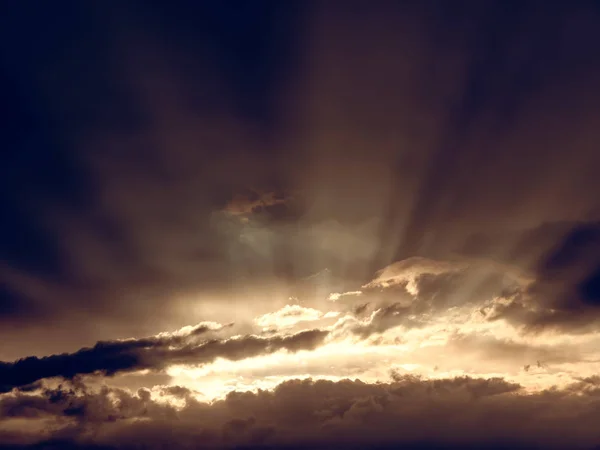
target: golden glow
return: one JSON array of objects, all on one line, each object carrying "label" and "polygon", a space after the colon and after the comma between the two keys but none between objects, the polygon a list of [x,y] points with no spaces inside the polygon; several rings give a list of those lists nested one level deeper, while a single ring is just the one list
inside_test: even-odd
[{"label": "golden glow", "polygon": [[[500,377],[522,384],[528,391],[566,385],[578,377],[590,376],[600,371],[600,337],[596,334],[573,336],[551,335],[525,335],[502,321],[486,321],[476,308],[452,308],[445,313],[432,317],[425,327],[408,329],[400,325],[363,340],[346,332],[348,323],[357,323],[356,319],[347,315],[341,317],[329,328],[332,332],[327,342],[314,350],[289,353],[284,351],[236,361],[221,359],[200,367],[186,366],[173,366],[168,369],[172,384],[186,386],[200,391],[204,399],[210,400],[222,397],[232,391],[253,391],[272,388],[283,381],[293,378],[306,378],[336,380],[347,378],[368,382],[389,381],[392,372],[419,375],[430,378],[440,378],[463,375],[474,377]],[[313,317],[325,317],[322,312]],[[283,327],[290,325],[284,321]]]},{"label": "golden glow", "polygon": [[[429,378],[464,376],[488,378],[497,376],[522,385],[524,389],[534,391],[555,386],[560,387],[600,372],[600,333],[568,334],[551,332],[529,333],[503,319],[489,320],[489,311],[509,301],[501,295],[488,295],[480,300],[472,297],[483,280],[474,279],[460,285],[459,290],[450,294],[454,297],[438,299],[443,306],[432,309],[409,309],[404,318],[398,311],[386,312],[386,306],[395,303],[402,308],[410,308],[422,301],[418,278],[422,275],[452,274],[473,269],[498,271],[521,286],[532,282],[529,276],[512,268],[492,262],[475,260],[435,261],[423,258],[413,258],[387,266],[359,290],[337,291],[327,282],[330,273],[326,271],[307,278],[305,282],[318,287],[315,297],[296,295],[292,286],[263,287],[262,294],[259,286],[249,287],[245,294],[251,301],[235,300],[221,316],[236,315],[236,323],[228,328],[215,321],[184,327],[173,333],[162,333],[158,336],[190,336],[201,325],[215,332],[219,339],[252,334],[262,339],[277,338],[317,328],[329,332],[324,342],[314,349],[295,352],[281,351],[235,360],[222,357],[201,365],[174,365],[167,368],[169,384],[190,388],[198,399],[209,401],[220,398],[233,391],[254,391],[273,388],[285,380],[309,378],[330,380],[357,379],[367,383],[388,382],[396,375],[409,374]],[[395,296],[393,289],[399,285],[404,286],[409,296]],[[201,311],[205,318],[219,320],[221,311],[211,316],[208,309]],[[184,400],[160,398],[176,406]],[[369,306],[357,315],[355,307]],[[382,315],[391,322],[380,323]],[[471,301],[460,301],[461,295]]]}]

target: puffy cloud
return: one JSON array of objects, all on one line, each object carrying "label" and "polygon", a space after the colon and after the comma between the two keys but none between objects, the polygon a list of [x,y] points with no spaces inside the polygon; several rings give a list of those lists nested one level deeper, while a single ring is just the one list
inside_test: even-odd
[{"label": "puffy cloud", "polygon": [[[600,438],[595,413],[600,406],[596,379],[586,379],[562,389],[552,389],[536,393],[523,392],[519,385],[496,378],[481,379],[465,377],[430,380],[394,374],[391,382],[374,384],[345,380],[337,382],[305,380],[293,380],[282,383],[273,390],[254,393],[231,393],[225,399],[208,404],[187,396],[184,405],[178,408],[157,401],[145,395],[107,389],[91,392],[65,388],[44,391],[38,394],[6,394],[0,398],[0,407],[5,413],[0,424],[19,418],[50,417],[62,421],[46,439],[50,440],[66,435],[72,445],[102,445],[110,449],[128,449],[135,443],[149,449],[159,448],[168,441],[170,448],[227,448],[231,446],[262,446],[266,448],[355,448],[376,445],[409,448],[501,448],[496,446],[586,449],[596,444]],[[19,438],[24,442],[29,431],[22,427]],[[73,429],[75,423],[85,425]]]}]

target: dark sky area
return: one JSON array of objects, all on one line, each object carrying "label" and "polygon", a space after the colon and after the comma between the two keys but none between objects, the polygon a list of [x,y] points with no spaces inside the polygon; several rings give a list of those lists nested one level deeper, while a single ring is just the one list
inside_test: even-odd
[{"label": "dark sky area", "polygon": [[[323,310],[332,292],[360,293],[364,301],[348,313],[357,320],[388,291],[382,275],[431,270],[415,281],[421,300],[428,291],[427,309],[386,304],[369,316],[370,324],[347,333],[369,339],[425,312],[428,318],[455,311],[439,297],[460,291],[461,305],[477,304],[476,296],[500,289],[488,318],[528,336],[551,331],[553,338],[594,335],[600,331],[600,3],[593,1],[474,0],[172,1],[4,1],[0,2],[0,105],[3,119],[0,164],[0,362],[0,437],[0,448],[150,448],[232,448],[238,446],[321,448],[414,445],[418,448],[476,448],[480,445],[535,445],[591,449],[600,442],[591,425],[600,417],[600,381],[583,375],[571,389],[594,399],[567,398],[555,389],[512,398],[517,385],[499,375],[485,380],[451,375],[438,382],[403,378],[376,385],[361,381],[286,380],[272,391],[236,393],[208,405],[191,397],[189,387],[149,385],[137,392],[114,386],[93,392],[84,377],[112,376],[142,370],[163,375],[174,364],[202,366],[224,358],[234,362],[262,355],[315,351],[338,336],[338,328],[308,328],[286,335],[281,321],[270,335],[257,333],[252,321],[297,300],[303,307]],[[186,331],[174,336],[164,331],[211,321],[236,326]],[[183,409],[149,398],[162,390],[186,404]],[[472,396],[483,397],[459,420],[452,419]],[[544,440],[545,429],[568,427],[569,433]],[[558,405],[556,415],[540,417],[543,405]],[[220,432],[194,430],[193,424],[204,421]],[[431,269],[430,259],[461,269]],[[412,295],[410,282],[402,277],[401,295]],[[47,379],[66,379],[60,388],[45,384]],[[506,279],[518,271],[518,282],[509,288]],[[479,429],[478,422],[489,424],[489,436]]]}]

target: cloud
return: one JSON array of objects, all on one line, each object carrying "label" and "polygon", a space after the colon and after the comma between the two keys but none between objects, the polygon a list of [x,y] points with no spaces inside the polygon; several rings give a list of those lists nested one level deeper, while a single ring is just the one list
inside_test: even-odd
[{"label": "cloud", "polygon": [[210,339],[197,342],[195,338],[211,329],[206,325],[198,325],[173,334],[164,333],[156,337],[118,341],[98,342],[93,348],[84,348],[74,353],[41,357],[27,357],[11,363],[4,362],[0,363],[0,392],[7,392],[16,387],[27,386],[45,378],[58,377],[70,379],[78,375],[99,373],[109,376],[119,373],[148,369],[159,370],[175,364],[204,364],[219,358],[237,360],[281,350],[293,352],[306,349],[313,349],[322,343],[329,331],[321,330],[305,330],[295,334],[264,337],[250,335],[234,337],[227,339]]},{"label": "cloud", "polygon": [[[598,290],[598,284],[600,269],[600,223],[581,223],[576,226],[560,241],[554,247],[538,266],[538,285],[548,285],[558,291],[556,296],[562,307],[566,309],[570,307],[576,309],[582,308],[589,309],[600,306],[600,294]],[[530,290],[535,294],[540,291],[540,296],[548,293],[540,286],[535,286]]]},{"label": "cloud", "polygon": [[335,317],[340,313],[336,312],[332,312],[324,313],[318,310],[311,308],[303,307],[299,305],[287,305],[277,311],[263,315],[255,319],[256,324],[264,328],[273,328],[275,329],[292,327],[302,322],[319,320],[323,318],[331,318]]},{"label": "cloud", "polygon": [[[600,438],[593,411],[600,406],[596,382],[592,379],[574,383],[563,389],[552,389],[536,393],[523,392],[519,385],[496,378],[485,379],[462,377],[432,380],[394,374],[391,382],[374,384],[345,380],[337,382],[305,380],[292,380],[282,383],[273,390],[254,393],[230,393],[225,399],[208,404],[196,401],[186,393],[184,406],[174,407],[145,392],[132,393],[106,388],[93,392],[65,387],[33,394],[6,394],[0,398],[0,409],[4,412],[0,424],[20,418],[30,420],[43,417],[63,420],[45,439],[57,439],[62,435],[66,442],[81,445],[103,445],[110,449],[125,449],[136,443],[150,449],[158,448],[168,441],[170,448],[214,448],[261,445],[265,448],[356,448],[366,445],[411,448],[494,448],[498,445],[563,449],[590,449]],[[18,430],[23,441],[28,434],[27,427]]]},{"label": "cloud", "polygon": [[293,219],[296,218],[292,211],[299,206],[296,199],[291,193],[248,188],[235,193],[233,197],[224,207],[222,211],[235,216],[240,216],[243,222],[268,220],[277,222],[289,218]]},{"label": "cloud", "polygon": [[557,329],[581,334],[598,327],[600,318],[600,305],[597,287],[600,267],[600,225],[596,223],[579,223],[572,227],[540,260],[536,268],[534,281],[508,296],[508,301],[497,305],[492,309],[491,317],[495,319],[502,318],[525,327],[530,330]]},{"label": "cloud", "polygon": [[372,332],[365,329],[365,333],[380,332],[402,324],[409,327],[461,308],[477,311],[492,321],[502,319],[526,331],[558,330],[575,333],[583,333],[598,328],[600,316],[597,297],[598,272],[600,264],[600,227],[596,223],[570,224],[570,229],[561,226],[563,239],[547,250],[534,267],[527,269],[516,264],[501,263],[490,259],[467,257],[456,257],[446,260],[436,260],[428,258],[409,258],[392,264],[379,271],[373,279],[362,287],[359,298],[355,293],[344,298],[352,299],[351,308],[357,308],[362,315],[368,307],[374,311],[371,316]]},{"label": "cloud", "polygon": [[[393,303],[377,309],[371,314],[369,318],[350,327],[352,333],[365,338],[375,333],[382,333],[392,328],[402,325],[407,327],[418,326],[418,318],[411,314],[412,308],[400,303]],[[355,313],[360,314],[363,305],[357,309],[355,309]]]},{"label": "cloud", "polygon": [[[581,220],[598,208],[593,104],[597,29],[584,6],[562,6],[550,12],[523,5],[513,17],[499,3],[461,8],[448,17],[444,8],[380,5],[347,11],[340,4],[322,5],[305,16],[268,3],[254,9],[243,28],[226,19],[230,15],[206,6],[173,6],[172,15],[149,5],[143,9],[152,20],[139,22],[139,12],[125,8],[118,13],[122,32],[116,32],[109,8],[101,18],[85,6],[67,7],[69,13],[56,18],[63,26],[44,29],[51,49],[32,38],[39,30],[16,5],[7,16],[3,42],[22,42],[29,51],[19,52],[7,48],[5,66],[18,71],[7,77],[7,109],[20,125],[2,162],[2,209],[8,212],[3,223],[0,312],[2,338],[22,342],[23,349],[9,348],[2,359],[72,350],[94,342],[129,335],[148,335],[201,319],[221,320],[217,313],[239,288],[242,304],[248,283],[291,282],[329,266],[348,286],[334,290],[356,290],[376,270],[398,259],[418,255],[443,259],[479,232],[493,245],[479,245],[479,256],[488,257],[512,250],[513,240],[494,237],[552,221]],[[190,26],[190,17],[207,17],[214,28]],[[190,320],[190,305],[214,312],[214,317],[199,313]],[[80,28],[63,21],[72,15],[91,25]],[[514,121],[499,114],[509,102]],[[36,10],[41,23],[52,10]],[[55,328],[53,340],[37,338]],[[181,27],[168,25],[171,18],[187,23]],[[236,48],[235,42],[248,43],[248,52]],[[430,60],[441,66],[439,73],[429,69]],[[47,70],[55,71],[56,77],[39,76]],[[307,29],[295,28],[302,16]],[[65,58],[69,51],[84,58]],[[531,93],[523,85],[538,87]]]},{"label": "cloud", "polygon": [[379,271],[374,279],[362,286],[362,290],[343,294],[333,294],[337,304],[348,313],[362,319],[353,326],[354,333],[367,337],[375,333],[381,333],[401,325],[407,328],[426,326],[458,309],[462,311],[465,318],[474,312],[497,302],[499,298],[506,298],[524,290],[530,281],[518,268],[481,259],[463,258],[448,260],[436,260],[420,257],[396,262]]},{"label": "cloud", "polygon": [[350,291],[348,292],[339,293],[337,292],[332,293],[328,296],[328,300],[335,302],[348,296],[358,296],[362,295],[362,291]]}]

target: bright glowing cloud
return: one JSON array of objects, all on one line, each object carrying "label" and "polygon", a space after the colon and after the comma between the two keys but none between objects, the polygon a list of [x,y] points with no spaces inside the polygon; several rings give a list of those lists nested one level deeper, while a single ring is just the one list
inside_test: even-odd
[{"label": "bright glowing cloud", "polygon": [[280,310],[262,315],[254,320],[257,325],[266,329],[273,329],[293,327],[301,322],[306,322],[315,321],[326,318],[335,318],[339,313],[335,311],[331,311],[324,313],[318,310],[298,305],[286,305]]},{"label": "bright glowing cloud", "polygon": [[358,296],[362,295],[362,291],[350,291],[348,292],[340,293],[336,292],[332,293],[328,296],[328,300],[333,301],[337,301],[344,297],[349,296]]}]

